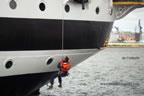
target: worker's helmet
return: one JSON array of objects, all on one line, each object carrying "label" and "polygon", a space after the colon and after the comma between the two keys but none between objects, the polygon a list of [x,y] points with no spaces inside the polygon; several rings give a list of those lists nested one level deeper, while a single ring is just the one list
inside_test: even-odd
[{"label": "worker's helmet", "polygon": [[64,62],[68,62],[69,61],[69,57],[66,56],[64,59]]}]

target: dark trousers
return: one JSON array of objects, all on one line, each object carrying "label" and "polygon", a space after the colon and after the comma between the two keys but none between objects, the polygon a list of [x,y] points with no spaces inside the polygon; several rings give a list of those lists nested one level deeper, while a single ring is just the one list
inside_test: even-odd
[{"label": "dark trousers", "polygon": [[51,77],[50,82],[52,86],[54,83],[55,78],[58,77],[58,80],[61,85],[62,82],[62,78],[60,77],[64,77],[68,75],[67,74],[69,73],[65,72],[61,71],[63,72],[55,72]]}]

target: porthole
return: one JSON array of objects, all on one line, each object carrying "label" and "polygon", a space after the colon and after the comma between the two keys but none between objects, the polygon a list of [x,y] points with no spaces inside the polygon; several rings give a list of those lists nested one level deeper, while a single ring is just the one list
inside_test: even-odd
[{"label": "porthole", "polygon": [[65,5],[65,11],[68,13],[70,11],[70,7],[67,3],[67,5]]},{"label": "porthole", "polygon": [[51,58],[47,60],[47,65],[51,64],[53,62],[53,58]]},{"label": "porthole", "polygon": [[12,67],[13,63],[12,61],[7,61],[5,65],[6,69],[10,69]]},{"label": "porthole", "polygon": [[39,6],[40,10],[43,11],[47,8],[46,7],[44,3],[40,3]]},{"label": "porthole", "polygon": [[12,9],[16,9],[17,5],[16,1],[12,0],[11,0],[9,4],[10,8]]},{"label": "porthole", "polygon": [[99,13],[100,10],[98,6],[96,9],[96,14],[100,14]]}]

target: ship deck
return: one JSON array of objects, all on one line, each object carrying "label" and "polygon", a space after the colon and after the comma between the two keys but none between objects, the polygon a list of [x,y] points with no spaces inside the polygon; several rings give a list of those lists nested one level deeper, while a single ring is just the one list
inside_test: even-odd
[{"label": "ship deck", "polygon": [[113,5],[144,5],[144,0],[113,0]]}]

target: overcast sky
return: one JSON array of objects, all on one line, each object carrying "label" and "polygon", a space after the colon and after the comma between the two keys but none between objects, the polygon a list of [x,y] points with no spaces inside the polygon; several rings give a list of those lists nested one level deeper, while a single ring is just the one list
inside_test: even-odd
[{"label": "overcast sky", "polygon": [[[115,26],[119,27],[119,30],[122,31],[130,31],[134,32],[135,30],[136,23],[138,26],[138,20],[141,19],[141,24],[143,28],[144,31],[144,8],[140,8],[138,9],[137,9],[133,11],[125,17],[123,19],[117,20],[115,22],[113,26]],[[115,29],[112,30],[115,31]]]}]

